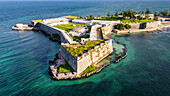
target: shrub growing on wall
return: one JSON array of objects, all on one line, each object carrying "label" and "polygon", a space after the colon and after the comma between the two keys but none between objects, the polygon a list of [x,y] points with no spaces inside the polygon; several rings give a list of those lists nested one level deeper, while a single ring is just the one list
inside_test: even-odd
[{"label": "shrub growing on wall", "polygon": [[131,25],[127,24],[125,26],[126,29],[131,29]]},{"label": "shrub growing on wall", "polygon": [[123,30],[124,29],[124,25],[122,24],[117,24],[116,27],[116,29]]}]

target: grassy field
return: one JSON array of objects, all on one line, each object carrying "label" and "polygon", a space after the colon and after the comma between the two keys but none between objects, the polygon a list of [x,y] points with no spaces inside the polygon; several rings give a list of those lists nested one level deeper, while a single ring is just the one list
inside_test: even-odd
[{"label": "grassy field", "polygon": [[122,22],[127,23],[133,23],[146,22],[152,22],[156,20],[151,19],[145,19],[141,20],[137,19],[124,19],[126,20],[122,20]]},{"label": "grassy field", "polygon": [[[69,22],[69,24],[67,24],[55,25],[54,27],[61,29],[65,31],[70,32],[70,30],[72,30],[77,27],[82,26],[90,26],[86,24],[82,24]],[[76,26],[73,26],[74,25]]]},{"label": "grassy field", "polygon": [[95,67],[93,63],[92,65],[91,65],[84,70],[81,74],[89,73],[97,71],[99,68],[100,67]]},{"label": "grassy field", "polygon": [[67,62],[65,65],[61,65],[58,69],[58,73],[63,73],[74,72],[74,70]]}]

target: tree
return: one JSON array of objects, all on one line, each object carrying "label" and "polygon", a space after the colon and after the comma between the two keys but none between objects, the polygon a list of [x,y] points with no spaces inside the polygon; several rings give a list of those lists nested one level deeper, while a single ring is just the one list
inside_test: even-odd
[{"label": "tree", "polygon": [[116,10],[115,16],[118,16],[118,11]]},{"label": "tree", "polygon": [[87,19],[90,19],[90,15],[89,16],[88,14]]},{"label": "tree", "polygon": [[124,25],[122,24],[117,24],[116,26],[116,30],[117,29],[123,30],[124,29]]},{"label": "tree", "polygon": [[142,14],[144,14],[144,11],[142,11]]},{"label": "tree", "polygon": [[84,17],[80,16],[80,20],[81,19]]},{"label": "tree", "polygon": [[157,20],[158,20],[158,15],[156,11],[154,14],[154,19]]},{"label": "tree", "polygon": [[145,13],[146,14],[151,14],[151,12],[148,7]]},{"label": "tree", "polygon": [[131,25],[127,24],[125,26],[126,29],[131,29]]},{"label": "tree", "polygon": [[154,17],[157,16],[157,12],[155,12],[154,15]]},{"label": "tree", "polygon": [[90,20],[93,20],[93,15],[90,15]]},{"label": "tree", "polygon": [[136,11],[132,11],[132,18],[136,18],[135,15],[136,15]]},{"label": "tree", "polygon": [[108,12],[107,16],[110,17],[110,12]]},{"label": "tree", "polygon": [[131,18],[135,18],[136,12],[137,11],[128,10],[127,11],[123,11],[123,16],[124,18],[128,17]]},{"label": "tree", "polygon": [[147,19],[150,17],[147,13],[145,16],[146,20]]},{"label": "tree", "polygon": [[140,20],[142,20],[144,18],[140,15],[139,15],[136,17]]},{"label": "tree", "polygon": [[157,15],[160,16],[162,14],[160,13]]},{"label": "tree", "polygon": [[168,10],[165,10],[160,13],[164,16],[168,16]]},{"label": "tree", "polygon": [[158,20],[158,16],[155,16],[154,19],[157,20]]}]

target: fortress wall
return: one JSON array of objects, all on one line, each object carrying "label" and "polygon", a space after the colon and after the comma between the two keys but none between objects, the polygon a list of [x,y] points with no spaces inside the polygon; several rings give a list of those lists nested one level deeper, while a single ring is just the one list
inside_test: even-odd
[{"label": "fortress wall", "polygon": [[128,24],[131,25],[131,29],[139,29],[141,25],[141,23],[124,23],[124,25]]},{"label": "fortress wall", "polygon": [[93,64],[96,64],[106,57],[113,52],[112,40],[111,39],[107,41],[104,42],[106,43],[102,43],[99,47],[98,45],[98,48],[95,47],[92,53],[92,55],[93,59],[92,57]]},{"label": "fortress wall", "polygon": [[141,23],[123,23],[124,25],[128,24],[131,25],[132,29],[131,27],[132,31],[134,29],[150,29],[159,27],[160,23],[161,25],[160,21],[155,21],[155,22]]},{"label": "fortress wall", "polygon": [[102,27],[102,29],[103,37],[106,38],[106,35],[112,32],[113,27],[112,23],[111,25],[106,25],[108,26]]},{"label": "fortress wall", "polygon": [[85,70],[86,68],[92,64],[96,64],[102,60],[106,57],[113,52],[112,41],[110,38],[107,42],[106,40],[105,43],[101,43],[100,45],[95,47],[94,49],[90,50],[89,51],[89,52],[84,54],[80,57],[78,57],[77,66],[78,64],[77,70],[77,74],[79,74]]},{"label": "fortress wall", "polygon": [[78,66],[77,70],[77,74],[79,74],[85,70],[86,68],[92,64],[92,62],[91,58],[92,58],[90,53],[89,52],[87,53],[82,55],[80,58],[78,56],[79,60],[77,62],[77,66]]},{"label": "fortress wall", "polygon": [[61,44],[60,53],[62,56],[74,70],[77,71],[77,58],[73,57],[70,52],[68,52]]},{"label": "fortress wall", "polygon": [[154,21],[156,22],[151,22],[146,24],[146,29],[156,28],[160,26],[158,25],[161,25],[160,21]]},{"label": "fortress wall", "polygon": [[60,31],[53,28],[49,26],[42,23],[37,23],[36,27],[37,25],[40,29],[42,31],[49,35],[52,34],[56,34],[60,35],[61,42],[65,43],[69,43],[68,42],[64,37],[62,33]]}]

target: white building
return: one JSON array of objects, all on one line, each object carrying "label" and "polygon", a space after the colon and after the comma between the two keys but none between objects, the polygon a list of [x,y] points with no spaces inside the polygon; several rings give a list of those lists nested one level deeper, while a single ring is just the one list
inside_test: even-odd
[{"label": "white building", "polygon": [[92,24],[114,24],[121,23],[121,21],[120,20],[116,21],[110,21],[98,20],[92,20]]},{"label": "white building", "polygon": [[78,23],[91,25],[91,21],[83,20],[79,20],[75,19],[71,21],[74,23]]},{"label": "white building", "polygon": [[98,40],[98,33],[97,29],[102,27],[102,25],[97,25],[97,24],[93,26],[92,26],[90,34],[90,41],[94,40]]},{"label": "white building", "polygon": [[84,36],[86,33],[87,32],[89,31],[87,27],[77,27],[71,31],[69,32],[74,36],[79,36],[77,37]]},{"label": "white building", "polygon": [[81,38],[81,43],[84,43],[90,41],[90,38]]},{"label": "white building", "polygon": [[22,28],[27,27],[29,26],[26,24],[16,24],[17,29],[18,28]]},{"label": "white building", "polygon": [[68,24],[69,19],[61,18],[53,18],[51,19],[47,19],[43,20],[43,23],[51,26],[64,24]]},{"label": "white building", "polygon": [[70,24],[67,22],[59,22],[57,23],[48,23],[48,25],[52,26],[64,24]]}]

